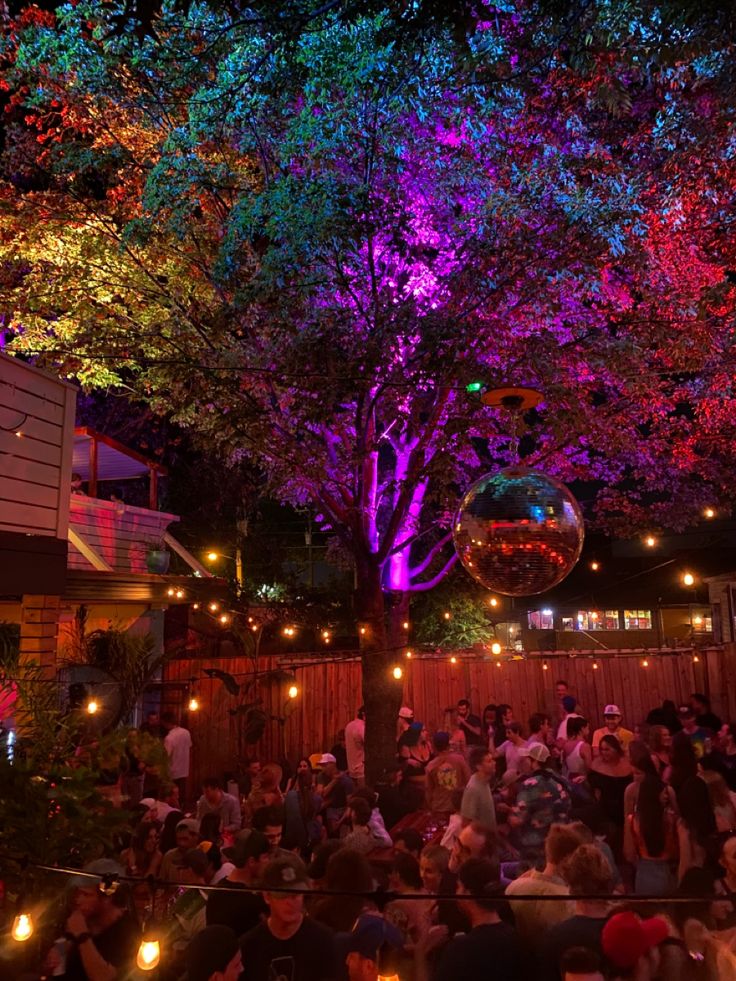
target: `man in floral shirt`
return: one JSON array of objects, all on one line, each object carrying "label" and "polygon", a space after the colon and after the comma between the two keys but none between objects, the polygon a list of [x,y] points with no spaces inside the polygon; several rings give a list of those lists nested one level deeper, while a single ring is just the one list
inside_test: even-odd
[{"label": "man in floral shirt", "polygon": [[544,843],[550,826],[554,823],[565,823],[570,820],[571,800],[567,781],[547,768],[551,753],[543,743],[534,743],[520,751],[530,759],[531,775],[519,781],[516,801],[509,816],[509,823],[513,830],[514,842],[519,849],[524,860],[537,864],[544,859]]}]

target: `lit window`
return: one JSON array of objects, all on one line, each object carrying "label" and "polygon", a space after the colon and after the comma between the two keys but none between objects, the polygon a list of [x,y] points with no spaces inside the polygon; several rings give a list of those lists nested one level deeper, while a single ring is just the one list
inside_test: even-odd
[{"label": "lit window", "polygon": [[624,625],[626,630],[648,630],[652,629],[651,614],[651,610],[624,610]]},{"label": "lit window", "polygon": [[562,627],[562,631],[573,631],[575,628],[574,621],[574,617],[562,617],[561,621]]},{"label": "lit window", "polygon": [[554,616],[553,611],[546,609],[528,612],[528,621],[529,629],[536,630],[550,630],[554,629]]},{"label": "lit window", "polygon": [[692,616],[692,625],[694,633],[712,633],[712,616],[707,613],[699,613]]},{"label": "lit window", "polygon": [[620,630],[620,622],[618,610],[604,610],[604,622],[605,624],[604,629],[609,630]]},{"label": "lit window", "polygon": [[575,626],[569,629],[575,629],[586,631],[615,630],[619,629],[619,618],[617,610],[582,610],[577,613],[575,620]]}]

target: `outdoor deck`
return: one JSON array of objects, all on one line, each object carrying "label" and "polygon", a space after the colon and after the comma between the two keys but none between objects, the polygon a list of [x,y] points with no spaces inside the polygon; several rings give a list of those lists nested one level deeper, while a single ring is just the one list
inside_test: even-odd
[{"label": "outdoor deck", "polygon": [[152,541],[159,541],[164,537],[169,525],[179,520],[176,515],[80,495],[71,494],[69,509],[69,541],[68,568],[78,570],[90,570],[132,573],[147,573],[145,557],[146,545]]}]

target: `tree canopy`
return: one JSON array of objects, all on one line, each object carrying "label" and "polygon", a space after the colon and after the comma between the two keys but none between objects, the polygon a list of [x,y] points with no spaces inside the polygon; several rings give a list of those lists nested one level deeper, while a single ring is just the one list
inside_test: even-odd
[{"label": "tree canopy", "polygon": [[359,616],[366,625],[364,671],[370,747],[388,758],[370,718],[389,724],[401,694],[387,671],[401,644],[409,594],[433,587],[453,561],[446,532],[460,492],[478,473],[514,461],[517,450],[505,414],[488,410],[465,389],[469,383],[526,385],[542,391],[543,402],[527,416],[519,451],[525,463],[589,486],[588,519],[615,533],[658,524],[682,527],[712,501],[729,502],[736,494],[730,448],[734,432],[733,376],[733,63],[730,22],[698,18],[686,4],[528,4],[518,1],[462,10],[462,18],[415,17],[407,30],[406,5],[313,9],[291,31],[220,4],[163,4],[149,34],[126,22],[124,5],[79,2],[45,14],[32,7],[6,25],[3,47],[8,118],[0,201],[0,292],[11,349],[38,356],[87,385],[121,387],[200,435],[232,461],[253,458],[278,500],[311,505],[356,561]]}]

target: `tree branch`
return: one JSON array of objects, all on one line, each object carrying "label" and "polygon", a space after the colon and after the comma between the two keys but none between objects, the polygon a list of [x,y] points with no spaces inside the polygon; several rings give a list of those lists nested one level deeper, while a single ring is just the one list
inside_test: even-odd
[{"label": "tree branch", "polygon": [[457,554],[453,553],[449,560],[437,575],[427,582],[410,585],[409,592],[415,592],[428,591],[432,589],[441,582],[453,567],[458,558]]}]

